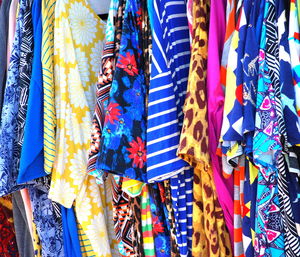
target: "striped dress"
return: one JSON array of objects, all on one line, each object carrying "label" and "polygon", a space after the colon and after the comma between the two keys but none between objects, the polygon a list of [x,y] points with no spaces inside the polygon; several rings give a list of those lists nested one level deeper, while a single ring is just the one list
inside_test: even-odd
[{"label": "striped dress", "polygon": [[152,39],[153,37],[151,73],[148,101],[148,108],[147,149],[147,178],[150,183],[163,180],[171,177],[179,173],[188,168],[187,163],[177,157],[176,153],[179,142],[182,119],[182,108],[185,96],[187,84],[190,54],[189,33],[186,12],[186,7],[184,1],[152,1],[149,5],[150,20],[152,29]]},{"label": "striped dress", "polygon": [[147,154],[147,176],[148,182],[156,182],[170,178],[172,204],[174,209],[175,222],[176,226],[176,238],[181,256],[189,256],[192,242],[192,200],[193,172],[187,163],[177,157],[177,149],[178,149],[183,117],[183,109],[187,85],[190,57],[190,44],[188,24],[186,10],[186,5],[184,1],[149,1],[148,7],[152,31],[152,58],[150,82],[148,101]]}]

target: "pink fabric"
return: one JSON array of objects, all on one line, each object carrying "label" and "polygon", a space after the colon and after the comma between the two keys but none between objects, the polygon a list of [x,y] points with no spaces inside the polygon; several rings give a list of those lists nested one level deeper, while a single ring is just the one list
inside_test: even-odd
[{"label": "pink fabric", "polygon": [[221,130],[224,104],[224,93],[220,81],[220,68],[226,28],[226,19],[225,15],[226,9],[226,0],[211,0],[210,17],[208,47],[208,56],[207,81],[208,111],[208,118],[209,126],[208,130],[209,134],[209,149],[212,161],[213,173],[217,191],[218,198],[221,206],[224,212],[225,221],[230,233],[232,245],[233,245],[233,217],[234,213],[233,200],[233,178],[225,179],[222,175],[221,159],[216,154]]},{"label": "pink fabric", "polygon": [[32,223],[33,221],[33,214],[32,207],[30,199],[30,195],[29,194],[28,189],[23,189],[20,191],[21,193],[24,204],[27,219],[29,230],[33,241],[33,235],[32,237],[33,231]]},{"label": "pink fabric", "polygon": [[12,0],[10,7],[9,14],[9,24],[8,33],[7,52],[7,67],[9,66],[11,53],[12,49],[12,45],[14,40],[15,31],[16,27],[16,16],[17,12],[18,0]]}]

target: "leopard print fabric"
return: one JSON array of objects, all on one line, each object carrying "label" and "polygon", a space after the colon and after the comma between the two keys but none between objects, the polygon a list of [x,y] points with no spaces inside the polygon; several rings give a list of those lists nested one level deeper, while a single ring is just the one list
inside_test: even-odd
[{"label": "leopard print fabric", "polygon": [[172,200],[171,196],[170,181],[166,180],[158,184],[160,189],[161,198],[163,202],[166,207],[168,214],[168,221],[170,233],[170,239],[171,253],[171,257],[180,257],[180,255],[176,237],[176,232],[175,221],[174,210],[172,206]]},{"label": "leopard print fabric", "polygon": [[133,243],[134,251],[137,257],[144,257],[143,240],[142,236],[141,211],[141,197],[140,196],[136,196],[136,197],[129,197],[130,207],[133,211],[133,226],[134,226],[132,238]]},{"label": "leopard print fabric", "polygon": [[225,224],[224,215],[217,198],[215,185],[212,174],[208,149],[208,133],[207,112],[206,89],[207,51],[208,23],[209,1],[201,0],[195,0],[193,3],[193,33],[192,50],[188,88],[184,108],[184,122],[178,151],[178,155],[195,167],[194,174],[194,188],[193,217],[193,238],[192,255],[196,257],[218,256],[232,256],[232,252],[229,234]]}]

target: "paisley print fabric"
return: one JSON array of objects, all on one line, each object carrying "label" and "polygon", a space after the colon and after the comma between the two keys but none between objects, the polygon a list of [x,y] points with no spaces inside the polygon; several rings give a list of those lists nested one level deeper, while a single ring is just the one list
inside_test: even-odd
[{"label": "paisley print fabric", "polygon": [[12,257],[18,257],[20,256],[18,250],[17,245],[13,220],[12,205],[12,201],[11,196],[8,196],[0,198],[0,235],[1,233],[0,242],[0,256],[7,257],[5,256]]},{"label": "paisley print fabric", "polygon": [[146,124],[145,115],[145,96],[146,92],[145,83],[144,70],[142,67],[142,50],[140,45],[141,35],[141,30],[139,21],[141,17],[141,3],[138,1],[127,1],[124,13],[124,20],[121,39],[119,56],[116,63],[116,68],[110,92],[110,98],[107,106],[105,110],[105,118],[99,154],[96,167],[99,169],[107,170],[116,174],[141,181],[146,181],[146,157],[145,128]]}]

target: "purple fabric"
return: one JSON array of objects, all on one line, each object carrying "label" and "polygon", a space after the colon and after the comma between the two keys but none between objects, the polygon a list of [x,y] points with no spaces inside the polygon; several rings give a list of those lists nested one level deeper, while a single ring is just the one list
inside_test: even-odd
[{"label": "purple fabric", "polygon": [[226,9],[226,0],[211,0],[210,17],[208,47],[208,52],[207,83],[208,109],[208,119],[209,125],[208,129],[209,137],[209,149],[212,162],[213,173],[218,197],[221,206],[224,212],[225,221],[231,237],[231,241],[233,245],[233,176],[227,180],[222,176],[221,159],[216,154],[222,123],[224,103],[224,93],[220,81],[220,71],[222,52],[224,43],[226,24],[226,19],[225,15]]}]

